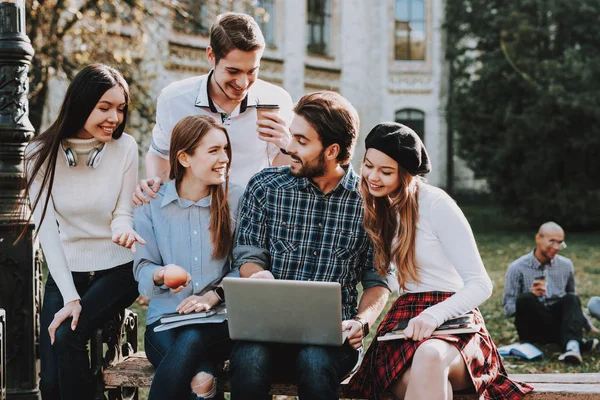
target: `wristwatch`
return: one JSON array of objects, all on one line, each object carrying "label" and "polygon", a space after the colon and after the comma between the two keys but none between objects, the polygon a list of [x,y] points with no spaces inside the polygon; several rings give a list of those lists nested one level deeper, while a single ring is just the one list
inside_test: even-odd
[{"label": "wristwatch", "polygon": [[361,318],[357,316],[354,316],[353,319],[354,320],[358,321],[362,326],[362,330],[363,338],[367,336],[369,333],[369,323]]},{"label": "wristwatch", "polygon": [[219,300],[219,303],[221,303],[225,301],[225,292],[222,286],[217,286],[213,291]]}]

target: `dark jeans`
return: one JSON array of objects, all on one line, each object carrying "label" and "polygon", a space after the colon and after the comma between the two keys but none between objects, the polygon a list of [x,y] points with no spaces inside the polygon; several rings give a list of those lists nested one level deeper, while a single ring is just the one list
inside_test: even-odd
[{"label": "dark jeans", "polygon": [[555,343],[559,345],[561,349],[564,349],[568,341],[573,340],[581,341],[586,320],[582,313],[580,300],[578,296],[572,294],[568,294],[563,297],[557,302],[549,306],[545,306],[533,293],[527,292],[520,295],[516,304],[516,310],[515,325],[521,341],[537,343]]},{"label": "dark jeans", "polygon": [[41,316],[40,349],[41,368],[40,375],[40,389],[43,400],[92,399],[93,394],[87,344],[95,329],[104,325],[107,321],[121,310],[130,305],[138,297],[137,285],[132,272],[132,262],[108,270],[92,272],[73,272],[72,274],[76,289],[81,298],[80,302],[82,309],[76,331],[71,330],[72,317],[65,320],[56,331],[54,345],[50,344],[48,328],[56,313],[64,306],[62,296],[52,276],[49,274],[45,287]]},{"label": "dark jeans", "polygon": [[199,398],[192,392],[190,383],[193,377],[201,371],[216,377],[215,363],[225,361],[230,355],[232,345],[229,335],[227,322],[216,324],[203,324],[189,325],[154,333],[154,327],[160,325],[160,320],[146,327],[145,338],[145,347],[147,358],[156,368],[148,400]]},{"label": "dark jeans", "polygon": [[287,382],[293,382],[297,384],[299,397],[305,400],[339,399],[339,384],[357,363],[359,353],[346,343],[341,346],[319,346],[245,342],[240,341],[235,343],[230,362],[231,396],[232,400],[251,399],[257,400],[270,399],[269,393],[272,380]]}]

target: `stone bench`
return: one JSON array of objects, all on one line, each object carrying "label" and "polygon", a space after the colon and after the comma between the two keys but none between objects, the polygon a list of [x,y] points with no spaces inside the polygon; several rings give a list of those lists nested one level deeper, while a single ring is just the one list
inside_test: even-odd
[{"label": "stone bench", "polygon": [[[137,394],[137,388],[150,386],[154,375],[154,368],[147,359],[144,352],[137,352],[137,345],[118,343],[118,340],[113,339],[108,351],[113,360],[101,366],[97,374],[98,384],[97,399],[103,399],[99,395],[106,389],[110,400],[134,399]],[[600,373],[585,373],[573,374],[511,374],[511,378],[531,384],[536,389],[526,398],[538,400],[557,400],[561,399],[596,400],[600,399]],[[113,336],[116,331],[121,339],[129,341],[134,339],[133,335],[137,336],[137,316],[126,309],[124,313],[116,323],[120,323],[126,327],[117,331],[113,325]],[[297,390],[295,385],[287,383],[274,383],[271,389],[271,395],[278,395],[297,396]],[[219,392],[229,392],[229,381],[226,370],[217,375],[218,388]],[[358,394],[350,392],[344,381],[340,387],[340,397],[358,399]],[[453,399],[464,400],[475,400],[477,396],[470,394],[465,395],[455,395]],[[390,394],[386,399],[394,399]]]}]

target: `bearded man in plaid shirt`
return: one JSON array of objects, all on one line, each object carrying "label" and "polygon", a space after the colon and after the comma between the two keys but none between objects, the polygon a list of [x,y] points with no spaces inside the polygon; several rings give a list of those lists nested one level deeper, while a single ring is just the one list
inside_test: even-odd
[{"label": "bearded man in plaid shirt", "polygon": [[[238,230],[234,254],[234,265],[240,268],[241,277],[252,278],[339,282],[342,289],[342,329],[348,331],[348,339],[341,347],[245,342],[236,343],[232,355],[230,368],[233,400],[270,398],[268,394],[273,378],[296,381],[301,399],[338,399],[339,384],[357,363],[363,338],[386,304],[390,290],[386,278],[377,275],[373,263],[373,249],[369,238],[362,226],[363,204],[359,186],[360,179],[349,163],[359,131],[359,119],[356,110],[346,99],[336,93],[324,91],[303,96],[294,108],[295,113],[290,129],[292,140],[287,150],[293,161],[290,166],[264,169],[250,180],[240,207]],[[363,293],[359,302],[357,286],[361,282]]]}]

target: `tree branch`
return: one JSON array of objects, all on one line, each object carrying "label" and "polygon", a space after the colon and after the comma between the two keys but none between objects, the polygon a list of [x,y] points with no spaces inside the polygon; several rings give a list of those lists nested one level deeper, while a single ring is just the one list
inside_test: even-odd
[{"label": "tree branch", "polygon": [[97,3],[96,1],[86,0],[76,12],[72,14],[71,18],[68,19],[64,26],[56,35],[57,39],[62,39],[67,32],[79,21],[78,14],[84,14],[88,10],[95,4]]},{"label": "tree branch", "polygon": [[61,15],[64,9],[64,0],[57,0],[56,4],[52,9],[53,14],[52,19],[50,26],[50,36],[52,39],[56,33],[58,29],[58,23]]},{"label": "tree branch", "polygon": [[513,61],[509,54],[508,55],[508,50],[505,41],[500,34],[500,46],[505,59],[514,71],[520,76],[527,82],[539,90],[541,88],[539,84],[530,76],[525,72],[520,69]]}]

